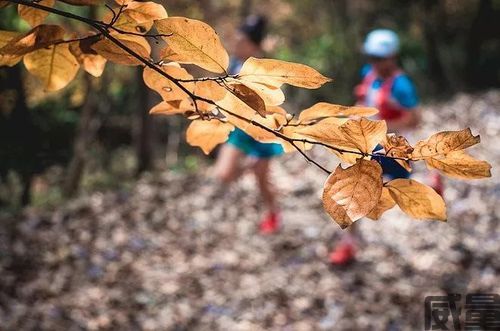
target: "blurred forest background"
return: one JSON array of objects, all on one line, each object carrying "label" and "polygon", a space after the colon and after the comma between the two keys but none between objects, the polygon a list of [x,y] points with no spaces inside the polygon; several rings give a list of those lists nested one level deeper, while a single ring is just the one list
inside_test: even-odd
[{"label": "blurred forest background", "polygon": [[[287,110],[294,113],[319,101],[353,104],[352,88],[358,83],[360,68],[365,61],[360,50],[366,32],[383,26],[397,31],[402,41],[401,64],[414,80],[422,99],[422,121],[413,138],[423,139],[438,131],[470,128],[483,139],[473,154],[492,163],[493,178],[472,181],[446,180],[444,197],[448,206],[448,223],[410,220],[397,210],[389,211],[382,221],[360,220],[358,230],[364,240],[353,266],[333,270],[326,261],[341,232],[323,210],[320,197],[325,175],[297,154],[288,154],[273,164],[272,176],[280,193],[284,225],[279,235],[266,237],[256,234],[256,222],[262,210],[253,179],[246,176],[222,193],[216,183],[206,178],[208,160],[199,149],[188,146],[183,136],[187,121],[179,117],[149,116],[148,111],[160,98],[143,84],[141,68],[108,65],[100,79],[81,73],[68,87],[57,93],[45,93],[39,83],[20,64],[12,68],[0,67],[0,330],[301,330],[423,330],[425,296],[452,293],[471,293],[500,293],[499,223],[500,171],[500,0],[200,0],[196,1],[163,1],[170,16],[184,16],[201,19],[215,27],[230,51],[235,29],[248,14],[265,14],[271,23],[265,47],[270,57],[306,63],[335,81],[317,90],[287,89]],[[0,30],[28,30],[28,26],[18,18],[15,6],[0,10]],[[311,156],[331,170],[338,164],[329,152],[313,150]],[[93,17],[102,17],[104,8],[89,11],[57,3],[62,8]],[[48,20],[76,30],[87,28],[49,14]],[[414,178],[425,182],[425,172],[417,164]]]},{"label": "blurred forest background", "polygon": [[[183,138],[184,121],[178,117],[165,118],[148,116],[148,109],[158,101],[158,96],[143,84],[141,68],[126,68],[109,65],[101,79],[82,74],[67,88],[60,92],[47,94],[34,79],[28,76],[21,64],[11,68],[0,68],[0,203],[3,211],[14,211],[25,205],[56,205],[66,198],[81,192],[125,186],[137,175],[152,169],[196,170],[203,159],[199,151],[186,145]],[[201,0],[197,1],[163,1],[170,16],[185,16],[204,20],[216,28],[229,50],[234,30],[245,16],[252,13],[267,15],[270,25],[265,47],[271,57],[305,63],[314,67],[324,74],[335,79],[334,83],[314,91],[288,90],[287,107],[293,112],[321,100],[348,105],[353,103],[352,89],[359,79],[359,70],[364,60],[359,50],[366,32],[374,28],[385,27],[398,31],[402,41],[401,63],[416,82],[423,100],[446,98],[455,92],[485,89],[500,86],[500,0],[465,0],[461,1],[439,0],[383,0],[379,1],[321,0],[312,1],[292,0]],[[12,7],[1,10],[0,29],[29,29]],[[87,12],[81,8],[79,14],[100,17],[102,9]],[[49,15],[49,21],[61,22],[60,18]],[[65,19],[64,25],[75,24]]]}]

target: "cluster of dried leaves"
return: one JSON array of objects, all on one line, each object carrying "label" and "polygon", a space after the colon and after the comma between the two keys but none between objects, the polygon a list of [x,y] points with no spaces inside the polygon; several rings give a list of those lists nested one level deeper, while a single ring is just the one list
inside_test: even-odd
[{"label": "cluster of dried leaves", "polygon": [[[249,58],[235,76],[228,74],[229,57],[216,32],[208,25],[200,21],[181,17],[169,17],[164,7],[158,3],[117,0],[117,8],[108,7],[110,12],[99,21],[78,16],[53,8],[54,0],[31,1],[23,0],[0,1],[0,6],[17,2],[20,16],[34,28],[25,33],[0,31],[0,65],[14,65],[22,59],[28,71],[42,80],[47,90],[53,91],[63,88],[73,80],[80,67],[94,76],[101,76],[107,60],[122,65],[145,66],[143,77],[146,85],[160,94],[163,101],[151,109],[150,113],[164,115],[181,114],[193,121],[187,131],[187,142],[208,153],[217,145],[225,141],[235,126],[261,142],[280,142],[286,151],[298,151],[308,160],[328,173],[330,172],[308,156],[305,152],[316,145],[329,149],[348,165],[345,169],[339,166],[328,178],[324,187],[323,202],[325,210],[343,229],[364,216],[376,219],[385,211],[397,204],[412,217],[447,220],[444,200],[431,188],[410,179],[398,179],[383,184],[382,170],[378,162],[372,159],[374,148],[381,143],[385,152],[376,153],[381,157],[393,158],[411,171],[409,161],[425,161],[429,168],[437,169],[449,176],[468,179],[490,177],[490,164],[477,160],[465,153],[465,149],[479,143],[479,136],[474,136],[470,130],[440,132],[412,147],[404,137],[388,135],[385,122],[370,120],[364,117],[376,114],[376,109],[364,107],[348,107],[325,103],[318,103],[300,113],[297,119],[281,107],[285,97],[281,88],[283,84],[310,89],[318,88],[331,80],[307,65],[270,59]],[[65,31],[61,26],[42,24],[49,12],[84,22],[98,32],[82,36]],[[153,58],[149,39],[166,41],[157,58]],[[202,77],[194,77],[182,64],[194,64],[208,73]],[[95,5],[100,1],[88,0],[64,0],[73,5]]]}]

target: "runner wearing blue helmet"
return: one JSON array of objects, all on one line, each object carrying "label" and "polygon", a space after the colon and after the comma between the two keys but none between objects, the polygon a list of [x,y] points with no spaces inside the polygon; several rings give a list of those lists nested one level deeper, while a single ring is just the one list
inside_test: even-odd
[{"label": "runner wearing blue helmet", "polygon": [[[418,121],[417,109],[419,102],[415,87],[408,75],[399,67],[397,59],[400,47],[399,38],[394,31],[386,29],[377,29],[368,34],[363,45],[362,51],[368,60],[368,64],[363,67],[361,71],[362,82],[354,89],[358,104],[377,108],[379,112],[375,118],[386,121],[389,132],[399,134],[414,128]],[[345,265],[354,259],[357,236],[355,231],[356,227],[354,223],[329,256],[330,262],[335,265]],[[383,169],[384,177],[388,180],[399,178],[408,178],[411,174],[394,160],[385,158],[378,159]],[[439,190],[441,185],[434,186]]]}]

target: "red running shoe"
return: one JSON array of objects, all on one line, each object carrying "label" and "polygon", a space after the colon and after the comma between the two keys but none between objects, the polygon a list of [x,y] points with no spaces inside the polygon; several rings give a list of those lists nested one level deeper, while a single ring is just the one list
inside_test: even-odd
[{"label": "red running shoe", "polygon": [[273,234],[277,232],[279,230],[280,226],[280,219],[279,214],[274,212],[269,212],[263,219],[260,223],[259,228],[259,232],[264,235],[269,234]]},{"label": "red running shoe", "polygon": [[329,260],[332,265],[339,266],[344,266],[348,264],[353,261],[354,261],[355,257],[355,244],[351,241],[341,241],[336,247],[329,255]]}]

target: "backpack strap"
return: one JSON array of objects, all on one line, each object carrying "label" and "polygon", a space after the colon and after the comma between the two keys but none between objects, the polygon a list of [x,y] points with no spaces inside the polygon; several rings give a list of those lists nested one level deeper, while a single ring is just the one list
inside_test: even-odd
[{"label": "backpack strap", "polygon": [[403,108],[393,100],[392,95],[392,89],[394,85],[395,80],[399,77],[405,73],[401,70],[397,70],[396,72],[384,81],[381,87],[380,92],[378,96],[377,104],[381,107],[385,106],[390,105],[394,108]]},{"label": "backpack strap", "polygon": [[373,83],[377,77],[373,69],[370,69],[366,75],[365,76],[360,84],[356,86],[355,91],[355,95],[357,99],[358,103],[364,103],[365,101],[366,96]]}]

